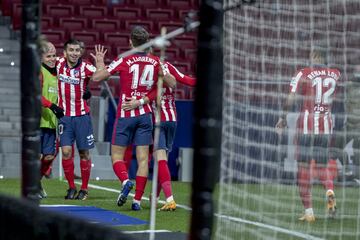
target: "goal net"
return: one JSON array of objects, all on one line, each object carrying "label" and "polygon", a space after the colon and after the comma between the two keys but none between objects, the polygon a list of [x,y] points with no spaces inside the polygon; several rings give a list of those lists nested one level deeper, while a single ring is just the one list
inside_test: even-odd
[{"label": "goal net", "polygon": [[[215,239],[360,239],[360,194],[357,152],[359,146],[356,134],[360,132],[360,124],[349,125],[345,120],[360,117],[360,111],[349,110],[348,104],[360,109],[360,101],[352,99],[356,94],[350,92],[358,87],[354,80],[359,78],[360,52],[360,0],[256,0],[254,4],[244,4],[239,0],[224,0],[224,80],[222,150],[221,169],[215,226]],[[341,76],[337,88],[337,108],[333,102],[333,124],[330,131],[334,132],[331,145],[335,153],[328,165],[329,172],[334,180],[337,205],[337,213],[334,219],[328,218],[326,196],[317,172],[317,167],[311,160],[310,165],[312,206],[316,221],[310,224],[298,220],[304,213],[304,207],[300,197],[297,178],[298,164],[296,157],[297,146],[294,142],[296,121],[300,107],[295,105],[287,115],[287,127],[281,136],[276,133],[275,126],[281,114],[290,89],[290,83],[297,71],[312,64],[308,58],[313,49],[321,49],[328,53],[328,67],[339,69]]]}]

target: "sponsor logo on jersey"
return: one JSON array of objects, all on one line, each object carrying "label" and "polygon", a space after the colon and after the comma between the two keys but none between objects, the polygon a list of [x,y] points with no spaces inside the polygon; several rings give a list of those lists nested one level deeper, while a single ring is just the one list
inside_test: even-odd
[{"label": "sponsor logo on jersey", "polygon": [[78,78],[73,77],[62,74],[59,75],[59,80],[65,83],[74,84],[76,85],[80,83],[80,79]]}]

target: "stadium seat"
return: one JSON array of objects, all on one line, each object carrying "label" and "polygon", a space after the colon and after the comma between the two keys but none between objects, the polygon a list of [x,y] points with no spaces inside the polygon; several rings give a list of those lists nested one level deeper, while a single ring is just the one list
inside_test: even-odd
[{"label": "stadium seat", "polygon": [[100,41],[100,36],[99,38],[100,33],[98,32],[93,31],[93,32],[85,30],[83,31],[73,31],[70,33],[70,37],[76,39],[85,43],[85,45],[89,45],[99,43]]},{"label": "stadium seat", "polygon": [[113,33],[120,30],[120,26],[119,21],[120,20],[103,18],[104,19],[92,19],[92,23],[91,25],[94,30],[98,30],[104,33]]},{"label": "stadium seat", "polygon": [[79,30],[86,29],[87,27],[87,20],[86,18],[72,17],[70,18],[60,18],[59,22],[59,26],[65,29],[70,30]]},{"label": "stadium seat", "polygon": [[179,9],[191,9],[193,6],[193,2],[190,0],[165,0],[165,4],[169,7]]},{"label": "stadium seat", "polygon": [[138,7],[143,8],[145,10],[151,8],[157,8],[162,5],[162,4],[161,0],[143,1],[145,0],[133,0],[133,4]]},{"label": "stadium seat", "polygon": [[125,47],[129,46],[129,34],[125,33],[115,32],[108,32],[104,34],[104,40],[106,43],[111,45],[112,44],[116,45],[120,47]]},{"label": "stadium seat", "polygon": [[164,20],[169,21],[173,19],[174,17],[174,11],[173,13],[172,9],[166,9],[159,8],[155,9],[146,9],[146,16],[149,20],[150,19],[158,21]]},{"label": "stadium seat", "polygon": [[179,36],[181,37],[177,37],[172,41],[175,46],[180,47],[183,49],[186,48],[196,48],[197,46],[197,44],[196,37],[186,36]]},{"label": "stadium seat", "polygon": [[152,32],[155,30],[154,27],[154,23],[153,21],[141,20],[126,20],[125,25],[125,29],[126,31],[130,31],[134,26],[140,26],[144,27],[147,31]]},{"label": "stadium seat", "polygon": [[44,17],[44,15],[41,19],[41,29],[46,29],[44,30],[54,27],[56,27],[54,23],[54,19],[51,17]]},{"label": "stadium seat", "polygon": [[159,31],[160,31],[162,27],[166,27],[167,31],[167,32],[171,32],[179,28],[183,27],[183,23],[182,22],[166,21],[159,21],[158,26]]},{"label": "stadium seat", "polygon": [[195,48],[185,48],[184,51],[184,58],[187,60],[196,60],[197,58],[197,49]]},{"label": "stadium seat", "polygon": [[120,6],[122,7],[114,7],[113,10],[113,16],[122,19],[137,19],[141,17],[141,10],[140,8],[130,7],[124,7]]},{"label": "stadium seat", "polygon": [[188,62],[182,61],[178,59],[171,63],[178,69],[178,70],[184,74],[188,75],[190,72],[191,66],[190,62]]},{"label": "stadium seat", "polygon": [[12,12],[12,8],[13,4],[17,3],[21,3],[23,1],[19,0],[1,0],[1,8],[2,16],[11,16]]},{"label": "stadium seat", "polygon": [[22,21],[22,4],[20,3],[15,3],[12,7],[12,11],[11,15],[12,19],[12,29],[15,30],[19,30],[21,29]]},{"label": "stadium seat", "polygon": [[61,30],[45,29],[47,30],[43,30],[42,33],[43,34],[46,36],[49,41],[54,43],[57,42],[64,42],[64,38],[65,39],[67,38],[66,34],[67,35],[65,30]]},{"label": "stadium seat", "polygon": [[174,90],[174,95],[176,100],[180,100],[181,98],[181,100],[186,99],[186,93],[184,88],[178,87]]},{"label": "stadium seat", "polygon": [[46,10],[44,15],[47,16],[57,18],[69,16],[74,16],[74,6],[72,5],[65,5],[59,4],[55,5],[51,4],[47,4],[49,5],[46,5]]},{"label": "stadium seat", "polygon": [[96,5],[98,1],[88,0],[68,0],[69,2],[69,4],[76,5],[88,5],[88,6],[92,5]]},{"label": "stadium seat", "polygon": [[79,14],[84,17],[97,18],[102,17],[106,17],[107,15],[107,8],[104,6],[80,6],[79,10]]}]

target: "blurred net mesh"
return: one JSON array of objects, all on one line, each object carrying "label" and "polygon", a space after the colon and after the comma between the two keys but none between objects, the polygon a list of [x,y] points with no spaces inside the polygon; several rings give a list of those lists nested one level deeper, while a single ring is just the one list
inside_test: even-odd
[{"label": "blurred net mesh", "polygon": [[[357,78],[360,85],[360,60],[360,14],[360,2],[355,0],[259,0],[251,5],[245,5],[238,1],[224,0],[224,74],[222,155],[215,239],[360,239],[359,168],[359,161],[357,157],[359,146],[360,124],[356,124],[360,117],[360,101],[355,98],[360,95],[360,88],[357,84]],[[291,110],[287,118],[289,127],[281,137],[275,133],[275,125],[282,112],[282,107],[289,92],[290,82],[298,70],[309,65],[309,53],[318,46],[329,53],[328,65],[339,70],[342,76],[338,89],[339,106],[334,116],[334,130],[337,134],[335,146],[339,152],[336,163],[338,176],[335,180],[335,190],[338,208],[337,217],[331,220],[326,217],[325,192],[314,176],[312,180],[312,198],[316,219],[312,225],[297,221],[304,209],[299,196],[296,177],[297,165],[294,154],[296,147],[293,142],[297,108]],[[349,119],[356,123],[350,125]]]}]

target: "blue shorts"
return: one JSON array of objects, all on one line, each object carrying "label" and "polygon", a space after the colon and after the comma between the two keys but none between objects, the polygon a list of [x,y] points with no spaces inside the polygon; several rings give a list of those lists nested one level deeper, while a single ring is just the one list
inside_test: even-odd
[{"label": "blue shorts", "polygon": [[177,123],[174,121],[169,121],[165,122],[161,122],[160,127],[160,132],[159,137],[158,148],[155,150],[162,149],[163,149],[169,152],[172,150],[172,146],[174,141],[176,131]]},{"label": "blue shorts", "polygon": [[72,146],[75,140],[78,150],[86,150],[94,148],[94,140],[92,124],[90,114],[79,116],[65,116],[60,119],[58,124],[60,139],[60,146]]},{"label": "blue shorts", "polygon": [[46,128],[41,128],[41,154],[46,155],[54,155],[56,151],[56,129]]},{"label": "blue shorts", "polygon": [[327,163],[329,159],[329,155],[330,135],[318,135],[310,134],[306,135],[302,134],[297,137],[297,161],[302,162],[309,163],[313,159],[318,163],[323,163],[323,164]]},{"label": "blue shorts", "polygon": [[123,118],[119,118],[115,120],[112,140],[112,144],[119,146],[127,146],[133,143],[136,147],[137,146],[151,145],[153,140],[152,139],[152,135],[153,125],[152,120],[151,113],[147,113],[136,117]]}]

